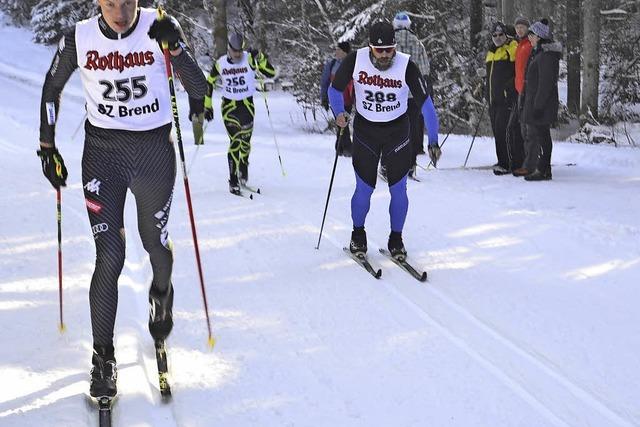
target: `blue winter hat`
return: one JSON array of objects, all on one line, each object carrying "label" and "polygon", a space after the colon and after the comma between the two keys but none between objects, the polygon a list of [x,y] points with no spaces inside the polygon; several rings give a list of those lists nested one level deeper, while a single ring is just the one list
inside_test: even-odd
[{"label": "blue winter hat", "polygon": [[411,25],[411,21],[409,16],[407,12],[401,11],[403,12],[398,12],[395,16],[393,21],[393,25],[394,29],[409,29]]},{"label": "blue winter hat", "polygon": [[540,21],[534,22],[529,29],[529,33],[533,33],[542,39],[548,40],[552,40],[552,35],[548,23],[547,19],[543,19]]}]

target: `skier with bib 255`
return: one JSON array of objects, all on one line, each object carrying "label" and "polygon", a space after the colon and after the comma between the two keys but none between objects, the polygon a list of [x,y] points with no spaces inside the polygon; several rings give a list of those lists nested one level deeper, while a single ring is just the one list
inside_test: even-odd
[{"label": "skier with bib 255", "polygon": [[160,18],[156,9],[138,8],[138,0],[97,0],[102,14],[77,23],[71,32],[62,38],[45,80],[42,93],[39,155],[45,176],[56,189],[66,185],[67,172],[62,158],[55,145],[55,126],[61,92],[74,70],[79,68],[86,101],[85,141],[82,162],[82,178],[86,206],[92,228],[96,251],[95,267],[89,291],[93,347],[90,393],[95,398],[113,398],[117,392],[117,373],[113,339],[118,297],[118,280],[125,261],[125,240],[123,213],[127,190],[131,190],[136,199],[138,227],[144,248],[149,254],[153,275],[149,293],[150,310],[149,329],[156,343],[165,339],[172,329],[173,288],[171,278],[173,260],[172,247],[167,228],[176,172],[175,152],[170,138],[172,115],[165,59],[160,43],[168,43],[172,63],[190,97],[203,100],[206,92],[206,79],[184,43],[184,37],[177,22],[171,17]]}]

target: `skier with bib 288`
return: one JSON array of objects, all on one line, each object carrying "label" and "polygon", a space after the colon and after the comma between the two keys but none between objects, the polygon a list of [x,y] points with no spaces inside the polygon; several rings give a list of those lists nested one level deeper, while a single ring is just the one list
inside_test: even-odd
[{"label": "skier with bib 288", "polygon": [[245,51],[245,39],[240,33],[231,33],[228,39],[228,53],[216,60],[207,79],[208,85],[208,91],[205,100],[205,119],[209,121],[213,119],[212,94],[217,79],[222,87],[222,118],[230,140],[230,144],[228,152],[228,162],[230,175],[229,182],[230,193],[240,194],[241,186],[245,186],[248,179],[248,169],[255,110],[253,95],[256,90],[256,83],[257,73],[270,77],[275,77],[275,70],[264,53],[253,50]]},{"label": "skier with bib 288", "polygon": [[350,247],[352,253],[366,253],[367,247],[365,220],[370,207],[370,200],[375,187],[379,160],[386,165],[391,200],[389,209],[391,230],[388,242],[389,252],[395,257],[406,256],[402,233],[408,209],[406,183],[412,160],[412,153],[407,107],[409,91],[423,113],[428,133],[428,152],[435,166],[440,156],[438,141],[438,118],[426,84],[417,66],[406,55],[395,50],[396,44],[394,29],[390,23],[379,22],[372,25],[369,32],[369,46],[357,50],[346,57],[338,70],[329,90],[329,99],[339,127],[347,126],[349,118],[344,109],[342,93],[350,80],[354,82],[356,111],[354,122],[353,149],[352,160],[356,177],[356,188],[351,200],[351,213],[353,225]]},{"label": "skier with bib 288", "polygon": [[96,248],[96,260],[89,293],[93,346],[90,395],[97,398],[111,398],[117,394],[117,374],[113,338],[118,296],[118,278],[124,265],[125,251],[123,212],[127,190],[131,190],[136,199],[138,228],[144,248],[149,254],[153,275],[149,296],[150,306],[149,329],[155,341],[165,340],[172,328],[173,288],[171,278],[173,260],[172,247],[167,228],[176,172],[175,152],[170,138],[172,115],[165,59],[159,42],[168,42],[172,64],[180,74],[183,85],[191,97],[202,100],[206,92],[206,81],[202,72],[183,42],[184,38],[177,22],[171,17],[159,18],[157,9],[138,8],[138,0],[98,0],[102,14],[77,23],[71,32],[62,38],[45,80],[41,102],[40,147],[39,153],[44,174],[55,188],[65,187],[67,174],[62,158],[55,145],[55,125],[61,91],[76,68],[80,70],[86,103],[85,142],[82,160],[82,176],[85,200]]}]

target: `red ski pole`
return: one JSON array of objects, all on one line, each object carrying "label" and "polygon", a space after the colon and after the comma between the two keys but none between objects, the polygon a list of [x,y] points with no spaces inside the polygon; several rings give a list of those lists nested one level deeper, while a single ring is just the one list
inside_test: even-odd
[{"label": "red ski pole", "polygon": [[[215,343],[213,336],[209,314],[205,287],[197,237],[195,222],[192,206],[188,176],[185,164],[185,158],[181,134],[180,124],[172,70],[170,60],[170,54],[167,42],[162,42],[162,47],[165,61],[170,93],[171,104],[176,131],[179,153],[183,175],[183,179],[192,233],[194,244],[196,260],[200,283],[208,332],[208,343],[211,348]],[[161,19],[165,19],[164,11],[158,7],[158,13]]]}]

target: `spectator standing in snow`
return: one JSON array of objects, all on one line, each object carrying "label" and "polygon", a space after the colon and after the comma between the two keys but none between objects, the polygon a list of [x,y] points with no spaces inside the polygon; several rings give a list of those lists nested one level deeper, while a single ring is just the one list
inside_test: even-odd
[{"label": "spectator standing in snow", "polygon": [[510,163],[507,142],[507,126],[511,107],[515,98],[514,78],[515,72],[514,64],[517,42],[507,37],[505,24],[498,22],[491,27],[492,43],[486,55],[486,84],[485,91],[486,99],[489,105],[489,113],[495,141],[495,146],[498,163],[494,167],[494,174],[501,175],[509,173]]},{"label": "spectator standing in snow", "polygon": [[551,164],[552,142],[550,132],[551,125],[557,120],[558,106],[558,88],[559,62],[561,57],[562,47],[559,42],[554,42],[547,20],[543,19],[531,25],[528,36],[533,48],[526,74],[524,109],[524,121],[527,126],[527,137],[533,140],[532,144],[540,145],[540,154],[534,171],[524,178],[528,181],[552,180]]},{"label": "spectator standing in snow", "polygon": [[[320,92],[321,104],[325,110],[329,110],[328,90],[329,86],[333,80],[337,71],[346,55],[351,52],[351,46],[349,42],[341,42],[335,47],[334,58],[327,60],[324,65],[321,77]],[[352,148],[352,144],[349,127],[346,127],[341,133],[341,128],[337,127],[337,131],[335,148],[340,156],[351,157]],[[353,101],[353,86],[351,82],[344,91],[343,95],[345,110],[351,114]]]},{"label": "spectator standing in snow", "polygon": [[396,51],[395,31],[390,23],[379,22],[372,25],[369,32],[369,45],[350,54],[344,59],[328,92],[331,107],[336,117],[336,124],[340,127],[347,127],[349,117],[344,108],[343,91],[352,79],[355,93],[355,110],[352,162],[355,170],[356,186],[351,202],[351,213],[353,225],[350,247],[351,253],[364,255],[368,249],[365,228],[365,220],[370,207],[370,200],[376,184],[378,162],[382,161],[387,167],[388,186],[391,196],[389,211],[391,230],[387,246],[393,256],[407,256],[402,237],[402,232],[408,209],[408,200],[406,188],[407,175],[411,166],[412,151],[409,139],[409,123],[407,115],[407,99],[410,91],[423,112],[429,132],[429,154],[435,166],[440,155],[438,143],[438,125],[437,116],[425,82],[417,66],[410,60],[408,55]]},{"label": "spectator standing in snow", "polygon": [[531,140],[526,139],[526,126],[522,119],[524,104],[524,89],[526,69],[532,48],[531,42],[529,41],[528,34],[530,22],[524,17],[521,16],[515,19],[515,28],[517,37],[518,45],[516,49],[515,70],[515,89],[517,93],[517,99],[512,108],[508,131],[510,136],[511,169],[514,176],[523,176],[528,174],[534,170],[538,155],[539,147],[535,147],[531,145]]},{"label": "spectator standing in snow", "polygon": [[87,116],[82,164],[82,178],[85,202],[96,248],[95,266],[89,290],[93,347],[90,393],[92,397],[114,397],[117,392],[117,374],[113,338],[118,299],[118,280],[125,261],[125,247],[123,213],[127,191],[131,190],[136,199],[138,227],[144,249],[148,252],[153,273],[149,294],[150,312],[148,326],[154,340],[162,343],[172,330],[173,287],[171,281],[173,259],[172,246],[167,229],[176,173],[175,151],[171,142],[172,114],[165,59],[159,42],[166,42],[170,51],[170,60],[189,95],[201,102],[206,92],[206,82],[202,72],[186,46],[181,29],[173,17],[159,18],[157,9],[138,8],[138,0],[98,0],[102,14],[80,22],[62,38],[44,82],[41,101],[40,146],[39,154],[44,174],[55,188],[66,185],[67,172],[62,157],[55,146],[55,126],[61,92],[74,70],[79,68],[85,95]]}]

